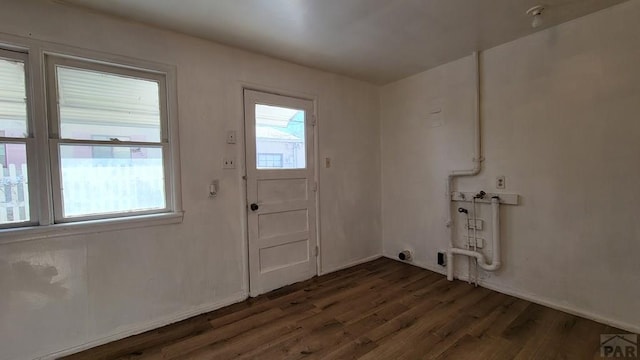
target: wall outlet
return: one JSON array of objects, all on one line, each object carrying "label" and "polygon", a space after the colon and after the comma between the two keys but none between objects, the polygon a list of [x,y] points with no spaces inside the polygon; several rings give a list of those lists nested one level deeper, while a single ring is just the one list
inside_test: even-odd
[{"label": "wall outlet", "polygon": [[237,140],[237,135],[236,131],[232,130],[231,130],[227,132],[227,144],[236,144]]},{"label": "wall outlet", "polygon": [[499,189],[505,189],[506,187],[506,180],[505,176],[498,176],[496,179],[496,188]]},{"label": "wall outlet", "polygon": [[223,169],[234,169],[236,168],[236,164],[234,159],[232,158],[224,158],[223,161]]},{"label": "wall outlet", "polygon": [[442,252],[438,252],[437,255],[437,261],[438,265],[442,266],[446,266],[446,253]]}]

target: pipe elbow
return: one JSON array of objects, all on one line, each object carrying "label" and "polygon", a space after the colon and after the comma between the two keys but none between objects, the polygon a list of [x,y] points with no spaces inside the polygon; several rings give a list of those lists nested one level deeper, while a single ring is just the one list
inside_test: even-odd
[{"label": "pipe elbow", "polygon": [[474,166],[472,170],[472,171],[480,173],[482,167],[483,157],[477,156],[479,157],[475,157],[472,159]]},{"label": "pipe elbow", "polygon": [[491,264],[482,263],[478,262],[479,266],[484,270],[493,272],[499,270],[501,266],[501,262],[494,262]]}]

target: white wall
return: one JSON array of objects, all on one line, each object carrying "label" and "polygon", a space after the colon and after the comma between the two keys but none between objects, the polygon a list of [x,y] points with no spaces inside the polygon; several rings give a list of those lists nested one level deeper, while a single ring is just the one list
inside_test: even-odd
[{"label": "white wall", "polygon": [[[522,205],[502,209],[503,269],[495,274],[483,273],[483,282],[490,287],[616,324],[629,330],[640,331],[640,286],[640,225],[639,219],[640,184],[640,66],[640,2],[635,0],[489,50],[481,55],[484,169],[478,178],[460,180],[458,189],[466,191],[495,191],[495,176],[506,175],[507,192],[522,195]],[[413,248],[419,265],[442,271],[436,263],[436,252],[447,247],[445,184],[447,171],[471,167],[473,110],[473,63],[471,58],[465,58],[386,86],[381,91],[383,202],[383,246],[385,255],[394,257],[402,248]],[[430,120],[430,112],[439,107],[443,109],[443,126]],[[458,257],[458,275],[466,275],[466,260]],[[490,214],[486,208],[481,217],[488,221]],[[491,239],[490,232],[484,231],[482,238]]]},{"label": "white wall", "polygon": [[[472,59],[462,59],[382,88],[381,107],[376,86],[177,34],[44,1],[1,0],[0,32],[177,66],[183,197],[186,214],[182,224],[16,243],[0,247],[0,359],[26,359],[120,336],[130,330],[149,327],[241,299],[246,294],[241,170],[222,171],[222,156],[241,156],[239,145],[225,145],[225,131],[240,130],[242,119],[242,82],[319,97],[319,158],[331,157],[332,168],[320,168],[322,267],[324,273],[379,254],[382,233],[385,254],[392,257],[407,246],[415,251],[417,264],[437,270],[435,252],[446,247],[444,180],[449,169],[469,167],[472,148]],[[503,209],[504,269],[496,274],[483,274],[484,284],[506,292],[515,293],[639,331],[640,265],[640,226],[636,220],[640,193],[637,186],[640,176],[639,159],[640,64],[640,1],[632,1],[484,52],[483,57],[483,133],[485,168],[478,178],[461,180],[459,188],[466,191],[493,190],[496,175],[507,175],[507,191],[522,194],[522,205]],[[207,185],[213,178],[221,178],[221,193],[214,202],[206,198]],[[443,108],[443,125],[429,119],[431,110]],[[382,229],[380,220],[381,198],[380,171],[382,175]],[[465,275],[464,261],[460,261],[459,275]],[[379,139],[382,132],[382,170]]]},{"label": "white wall", "polygon": [[[0,359],[27,359],[124,334],[133,329],[161,325],[167,321],[239,300],[246,294],[243,207],[242,170],[222,171],[221,164],[223,156],[241,157],[241,146],[225,144],[226,130],[242,130],[242,82],[317,97],[319,113],[319,158],[332,157],[332,168],[320,170],[322,271],[326,272],[381,253],[380,204],[379,104],[378,89],[370,84],[249,53],[202,40],[45,1],[2,0],[0,16],[0,33],[22,36],[92,50],[177,66],[183,201],[186,214],[181,224],[0,245]],[[215,178],[221,179],[221,189],[217,200],[207,198],[208,183]]]}]

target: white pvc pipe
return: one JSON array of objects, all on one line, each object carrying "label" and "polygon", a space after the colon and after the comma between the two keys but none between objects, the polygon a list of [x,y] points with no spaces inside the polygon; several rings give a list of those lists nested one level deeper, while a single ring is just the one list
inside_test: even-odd
[{"label": "white pvc pipe", "polygon": [[[473,236],[473,251],[477,251],[477,214],[476,197],[473,197],[473,218],[474,216],[473,225],[474,229]],[[475,286],[478,286],[478,277],[477,262],[475,262],[474,265],[474,275],[475,279],[474,280]],[[468,269],[468,277],[471,278],[471,266],[469,266]],[[471,258],[469,258],[469,261],[471,261]]]},{"label": "white pvc pipe", "polygon": [[493,197],[491,202],[492,208],[492,242],[493,240],[492,249],[493,259],[492,264],[485,268],[486,270],[493,271],[498,270],[501,266],[501,241],[500,218],[500,201],[498,197]]},{"label": "white pvc pipe", "polygon": [[[446,180],[446,184],[447,218],[446,225],[449,229],[449,248],[454,250],[454,244],[452,227],[453,225],[452,217],[453,205],[451,199],[454,179],[458,177],[476,176],[480,173],[482,160],[481,149],[481,126],[480,103],[480,94],[481,90],[480,77],[480,61],[478,52],[474,52],[473,56],[475,67],[475,77],[474,79],[476,92],[474,109],[475,113],[474,130],[474,147],[473,168],[464,170],[455,170],[450,172]],[[448,279],[453,280],[454,257],[452,251],[447,251],[447,257]]]},{"label": "white pvc pipe", "polygon": [[[499,202],[499,198],[495,197],[491,200],[492,210],[492,233],[493,231],[492,245],[493,259],[491,263],[488,263],[486,258],[482,253],[453,247],[449,249],[448,255],[453,259],[453,255],[461,255],[475,258],[478,265],[483,269],[489,271],[497,271],[501,266],[501,254],[500,231]],[[453,268],[448,265],[447,277],[451,282],[453,279]]]}]

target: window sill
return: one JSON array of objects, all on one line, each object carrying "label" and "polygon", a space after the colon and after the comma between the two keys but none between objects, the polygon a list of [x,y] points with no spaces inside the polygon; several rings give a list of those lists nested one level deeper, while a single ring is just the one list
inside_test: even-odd
[{"label": "window sill", "polygon": [[5,244],[33,240],[61,237],[85,234],[93,234],[114,231],[138,228],[143,228],[155,226],[182,223],[185,212],[179,212],[137,216],[125,218],[110,219],[86,221],[74,223],[68,223],[43,226],[38,226],[15,228],[0,230],[0,245]]}]

